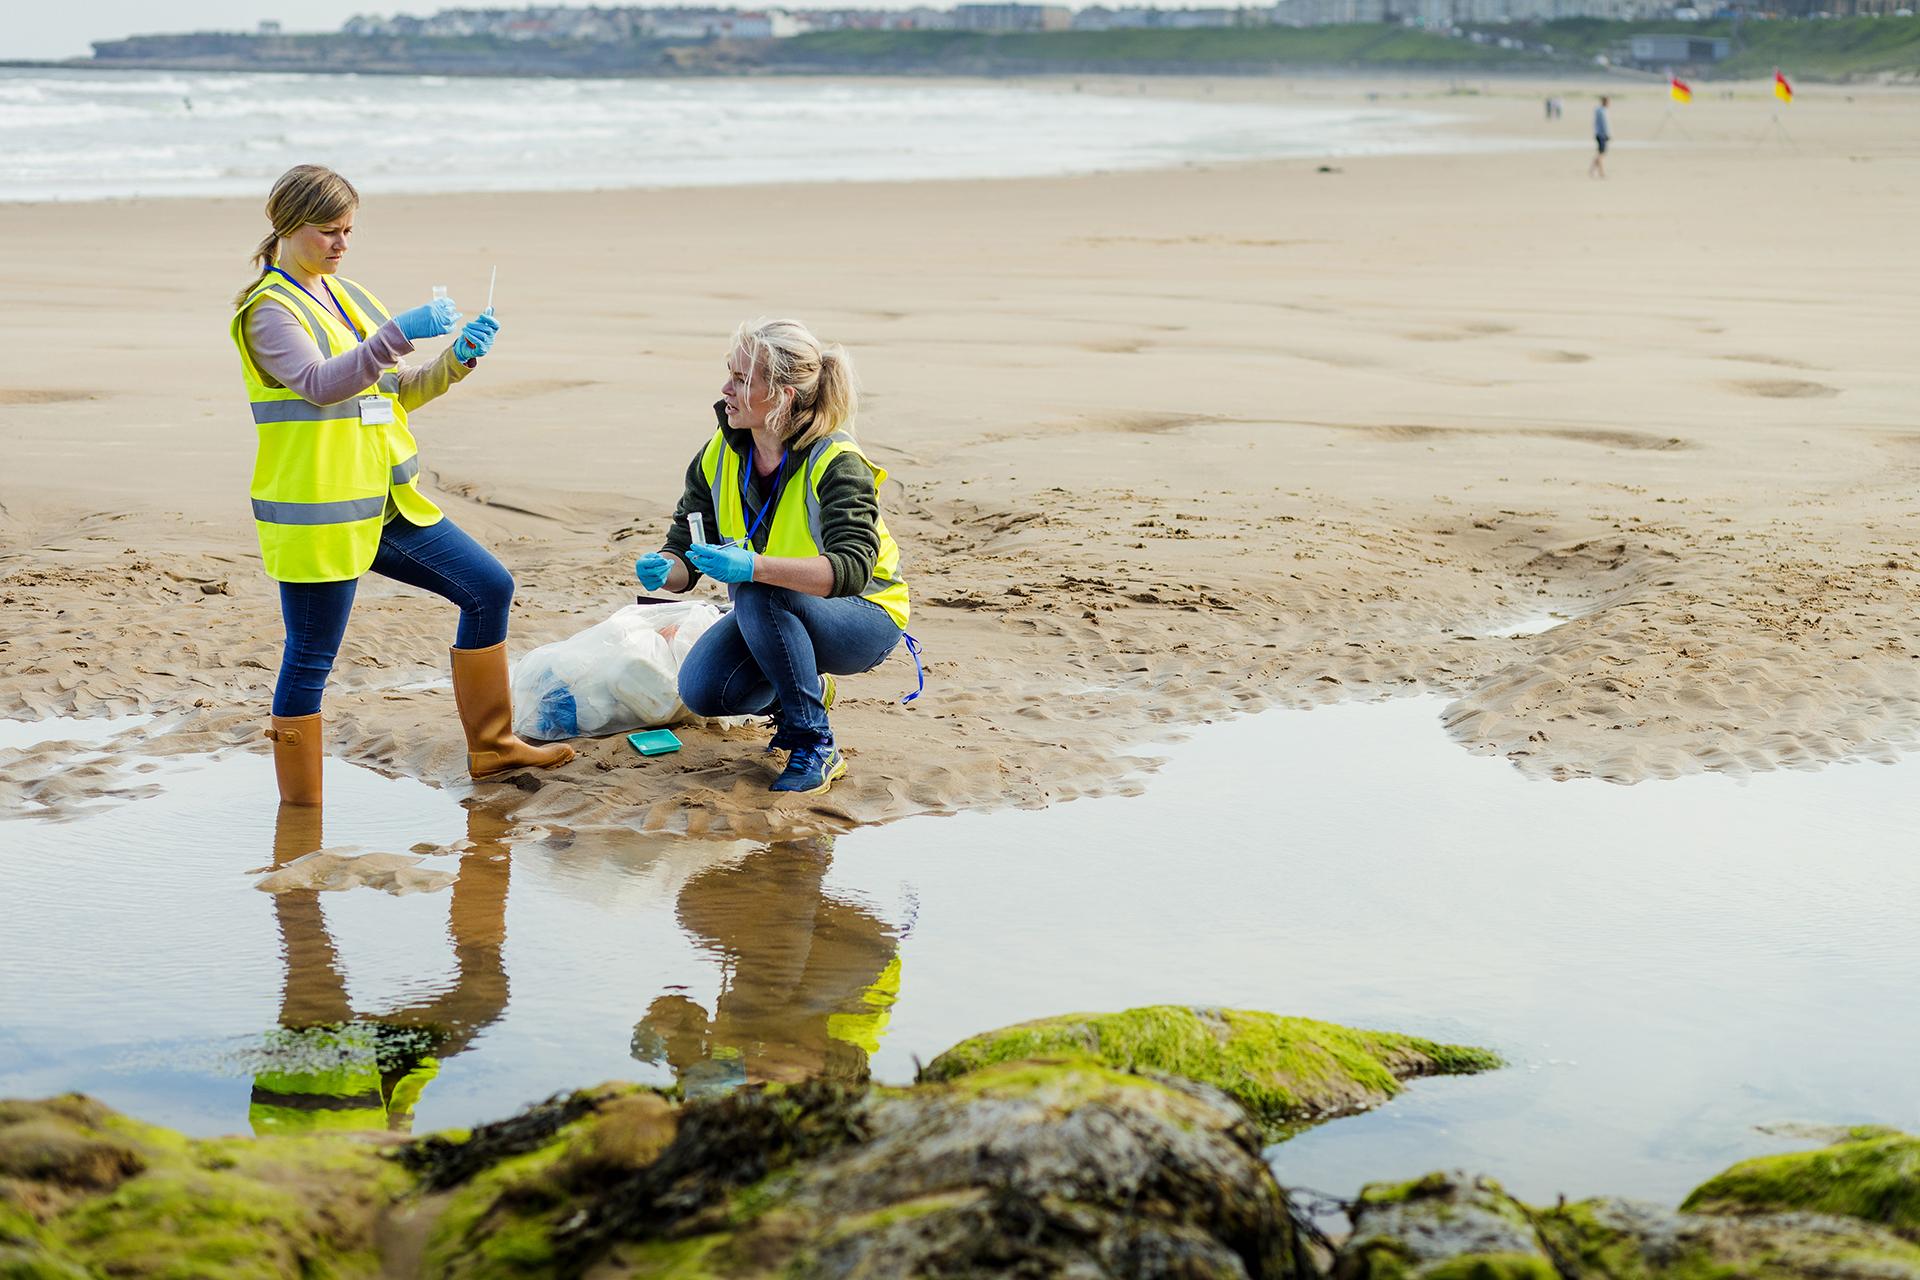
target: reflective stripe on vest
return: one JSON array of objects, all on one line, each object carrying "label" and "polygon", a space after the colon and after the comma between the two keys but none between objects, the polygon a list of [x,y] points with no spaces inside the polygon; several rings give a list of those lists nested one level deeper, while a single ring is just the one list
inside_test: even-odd
[{"label": "reflective stripe on vest", "polygon": [[[857,455],[872,474],[876,496],[888,473],[868,460],[850,434],[841,431],[816,443],[798,463],[786,487],[801,486],[804,501],[798,505],[782,503],[776,508],[766,535],[764,554],[789,557],[820,556],[823,537],[818,482],[830,462],[843,451]],[[726,444],[724,430],[716,430],[701,459],[714,507],[719,536],[740,540],[747,535],[740,490],[742,457]],[[910,610],[909,590],[899,571],[899,551],[883,519],[875,517],[880,547],[869,579],[858,594],[880,605],[904,631]]]},{"label": "reflective stripe on vest", "polygon": [[[352,350],[360,339],[338,315],[321,310],[278,276],[265,276],[238,309],[231,325],[259,441],[250,496],[263,558],[269,575],[280,581],[313,582],[355,579],[370,567],[389,511],[423,527],[442,519],[440,510],[418,490],[418,452],[399,398],[400,380],[397,368],[386,368],[366,391],[331,405],[315,405],[284,386],[271,386],[248,352],[244,332],[246,315],[254,305],[283,305],[311,338],[323,359]],[[356,282],[333,276],[334,296],[362,333],[370,334],[390,319],[384,306]],[[362,423],[359,401],[374,394],[390,401],[394,420],[391,424]]]},{"label": "reflective stripe on vest", "polygon": [[392,318],[373,297],[354,282],[345,278],[335,276],[334,280],[347,294],[356,310],[377,323],[371,326],[363,325],[363,329],[370,336],[373,329],[388,322]]},{"label": "reflective stripe on vest", "polygon": [[[281,422],[302,421],[326,421],[338,418],[357,418],[359,396],[329,405],[316,405],[303,399],[267,401],[253,403],[250,407],[255,425]],[[376,391],[396,397],[400,386],[397,373],[388,372],[381,375],[375,386]]]}]

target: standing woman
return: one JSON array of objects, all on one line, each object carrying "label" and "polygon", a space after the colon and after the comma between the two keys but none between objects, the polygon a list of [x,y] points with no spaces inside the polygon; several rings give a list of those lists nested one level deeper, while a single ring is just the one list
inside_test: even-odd
[{"label": "standing woman", "polygon": [[[836,688],[831,674],[854,674],[879,665],[899,642],[908,620],[909,594],[899,568],[899,552],[879,511],[878,490],[888,474],[865,457],[852,435],[857,396],[850,362],[843,348],[823,345],[797,320],[775,320],[740,326],[733,341],[714,434],[692,460],[664,548],[635,562],[638,579],[649,590],[687,591],[704,574],[728,585],[734,608],[695,642],[679,673],[680,698],[695,715],[771,714],[778,721],[772,747],[792,753],[772,791],[818,793],[846,772],[827,718]],[[693,512],[727,544],[694,544],[687,520]]]},{"label": "standing woman", "polygon": [[574,756],[566,746],[535,747],[512,735],[505,639],[514,580],[495,558],[445,516],[419,489],[417,452],[407,416],[466,377],[492,346],[499,325],[489,311],[467,322],[449,349],[427,364],[402,369],[397,362],[418,340],[450,333],[461,315],[445,297],[392,317],[369,290],[337,274],[352,234],[359,196],[347,179],[321,166],[301,165],[276,180],[265,205],[272,229],[255,252],[260,275],[237,294],[231,328],[259,438],[250,495],[266,572],[279,582],[286,637],[269,730],[282,802],[301,805],[321,803],[322,693],[342,639],[359,577],[369,570],[449,598],[462,609],[452,655],[453,684],[475,779],[525,766],[556,767]]}]

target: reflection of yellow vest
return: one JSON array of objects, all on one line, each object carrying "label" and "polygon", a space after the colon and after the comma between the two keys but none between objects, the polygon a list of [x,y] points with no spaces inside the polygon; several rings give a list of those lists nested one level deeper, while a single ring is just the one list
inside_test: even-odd
[{"label": "reflection of yellow vest", "polygon": [[[398,369],[388,367],[373,385],[335,405],[315,406],[290,389],[271,386],[248,352],[244,334],[245,316],[264,299],[288,309],[326,359],[350,350],[361,340],[330,308],[319,306],[283,276],[268,272],[236,311],[231,326],[259,439],[250,493],[265,567],[271,578],[287,582],[341,581],[359,577],[369,568],[376,553],[389,498],[400,517],[423,527],[439,522],[443,513],[419,491],[417,448],[398,398]],[[332,277],[332,292],[362,332],[369,335],[391,318],[372,294],[346,278]],[[375,394],[392,404],[393,423],[363,426],[358,400]]]},{"label": "reflection of yellow vest", "polygon": [[377,1053],[377,1040],[368,1037],[365,1023],[341,1027],[318,1027],[289,1032],[304,1057],[313,1059],[317,1065],[256,1072],[248,1115],[255,1135],[388,1130],[410,1132],[413,1110],[423,1089],[438,1073],[440,1062],[432,1056],[421,1057],[389,1090],[384,1089]]},{"label": "reflection of yellow vest", "polygon": [[[815,444],[804,456],[793,460],[796,470],[786,489],[799,484],[803,503],[781,502],[772,515],[763,554],[784,557],[811,557],[820,555],[822,530],[818,481],[833,458],[846,451],[856,455],[870,470],[877,493],[888,472],[869,461],[848,433],[836,433]],[[726,539],[744,539],[747,532],[741,489],[742,457],[726,444],[724,431],[717,431],[702,456],[702,468],[714,502],[719,534]],[[901,629],[907,627],[909,612],[908,584],[899,575],[899,551],[883,519],[875,520],[880,546],[870,580],[858,594],[882,606]]]},{"label": "reflection of yellow vest", "polygon": [[842,1041],[863,1050],[870,1056],[878,1052],[879,1044],[889,1024],[892,1009],[898,998],[901,980],[901,960],[896,954],[886,968],[860,996],[861,1013],[843,1013],[830,1015],[827,1020],[827,1032],[830,1038]]}]

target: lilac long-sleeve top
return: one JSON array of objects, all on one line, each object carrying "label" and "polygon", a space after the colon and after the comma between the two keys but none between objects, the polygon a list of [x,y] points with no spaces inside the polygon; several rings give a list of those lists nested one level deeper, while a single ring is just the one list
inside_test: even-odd
[{"label": "lilac long-sleeve top", "polygon": [[[329,406],[364,392],[376,382],[382,371],[415,349],[394,321],[389,321],[356,346],[329,359],[322,359],[319,348],[291,312],[279,304],[256,304],[249,310],[243,331],[249,352],[268,384],[287,387],[311,403]],[[446,392],[453,384],[465,378],[474,365],[456,359],[450,346],[431,362],[416,366],[399,366],[399,402],[409,413]]]}]

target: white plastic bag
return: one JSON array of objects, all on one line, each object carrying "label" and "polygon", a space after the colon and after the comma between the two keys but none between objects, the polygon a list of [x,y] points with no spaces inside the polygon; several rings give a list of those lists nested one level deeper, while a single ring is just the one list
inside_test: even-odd
[{"label": "white plastic bag", "polygon": [[715,606],[700,600],[625,606],[605,620],[569,638],[532,650],[514,666],[511,682],[515,732],[524,738],[548,740],[605,735],[673,724],[689,714],[677,695],[678,669],[697,639],[722,616]]}]

